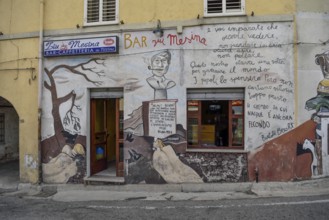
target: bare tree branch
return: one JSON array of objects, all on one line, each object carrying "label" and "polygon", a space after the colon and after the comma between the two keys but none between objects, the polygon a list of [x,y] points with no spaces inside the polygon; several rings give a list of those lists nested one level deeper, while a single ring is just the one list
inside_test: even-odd
[{"label": "bare tree branch", "polygon": [[61,69],[66,69],[73,73],[81,76],[85,78],[85,80],[92,83],[97,86],[99,86],[103,84],[103,82],[102,81],[98,81],[92,80],[84,73],[76,69],[80,67],[82,70],[91,72],[99,77],[105,77],[104,70],[98,71],[94,70],[97,68],[88,68],[84,66],[92,62],[94,62],[97,64],[105,66],[104,65],[104,59],[96,58],[92,58],[92,59],[74,66],[64,65],[66,64],[59,65],[55,67],[49,71],[49,70],[45,68],[45,70],[49,78],[53,78],[49,76],[53,74],[58,70]]},{"label": "bare tree branch", "polygon": [[75,113],[73,110],[74,106],[77,111],[81,111],[81,107],[75,104],[76,95],[73,90],[70,94],[72,94],[72,103],[71,107],[66,114],[63,120],[63,124],[67,126],[71,124],[73,124],[73,129],[76,131],[80,131],[81,128],[80,119]]},{"label": "bare tree branch", "polygon": [[51,87],[45,80],[44,83],[44,87],[51,91]]},{"label": "bare tree branch", "polygon": [[63,103],[67,101],[73,97],[73,99],[75,99],[75,95],[76,96],[74,92],[75,91],[71,91],[70,93],[64,96],[57,99],[59,103]]}]

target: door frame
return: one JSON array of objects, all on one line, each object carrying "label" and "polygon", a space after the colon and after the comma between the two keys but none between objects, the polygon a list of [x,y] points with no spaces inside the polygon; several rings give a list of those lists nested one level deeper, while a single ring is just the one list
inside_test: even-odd
[{"label": "door frame", "polygon": [[123,98],[124,96],[123,88],[121,86],[120,88],[116,87],[110,87],[106,88],[87,88],[86,92],[88,97],[86,101],[87,107],[86,111],[87,117],[86,115],[87,122],[87,126],[86,133],[87,131],[86,144],[86,178],[90,177],[91,175],[91,122],[90,124],[91,118],[91,99],[94,98],[104,99],[119,98]]}]

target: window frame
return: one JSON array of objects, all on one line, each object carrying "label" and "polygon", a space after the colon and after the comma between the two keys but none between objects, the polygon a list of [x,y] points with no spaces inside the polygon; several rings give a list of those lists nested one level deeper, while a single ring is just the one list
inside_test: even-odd
[{"label": "window frame", "polygon": [[84,26],[96,26],[105,25],[118,24],[119,22],[119,0],[115,0],[115,20],[113,21],[102,21],[103,9],[103,0],[99,0],[99,17],[98,22],[87,22],[88,1],[89,0],[84,0]]},{"label": "window frame", "polygon": [[[187,89],[186,112],[186,127],[187,149],[231,149],[242,150],[244,149],[245,131],[245,92],[240,89]],[[201,143],[202,139],[201,129],[203,125],[202,122],[202,101],[210,101],[208,100],[228,101],[228,131],[232,131],[233,119],[240,118],[242,119],[242,144],[238,146],[233,145],[233,136],[232,132],[228,132],[228,146],[204,145]],[[197,144],[189,144],[189,119],[197,119],[198,128],[197,131]],[[240,115],[232,113],[232,102],[238,100],[243,101],[242,108],[242,112]],[[198,111],[193,112],[188,109],[189,107],[188,102],[192,100],[198,102]],[[222,97],[222,99],[213,99],[210,97],[216,96],[217,93],[219,97]],[[192,97],[199,97],[199,99],[191,98],[189,94],[192,94]],[[225,99],[226,93],[227,95]],[[232,93],[229,92],[232,91]]]},{"label": "window frame", "polygon": [[231,16],[244,15],[246,14],[245,9],[245,0],[241,0],[241,7],[239,11],[237,10],[227,11],[226,6],[226,0],[222,0],[223,7],[223,11],[218,13],[209,13],[208,10],[208,1],[211,1],[209,0],[204,0],[204,17],[214,17],[227,16]]},{"label": "window frame", "polygon": [[5,115],[4,113],[0,113],[0,144],[5,144]]}]

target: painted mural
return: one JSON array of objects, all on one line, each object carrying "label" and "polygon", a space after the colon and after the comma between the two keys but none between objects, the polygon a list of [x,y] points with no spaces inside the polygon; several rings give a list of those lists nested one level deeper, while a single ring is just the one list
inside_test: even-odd
[{"label": "painted mural", "polygon": [[[172,30],[167,30],[162,38],[158,38],[151,32],[146,31],[118,34],[119,43],[119,55],[102,55],[92,58],[87,56],[56,58],[48,58],[45,62],[45,76],[43,104],[42,143],[43,173],[49,182],[67,182],[81,180],[86,172],[87,133],[89,124],[87,113],[89,100],[88,91],[93,88],[116,88],[120,87],[124,89],[124,147],[125,179],[126,183],[161,183],[246,181],[248,174],[247,151],[255,152],[259,146],[293,130],[294,126],[294,79],[292,61],[293,54],[292,39],[293,28],[290,22],[256,23],[206,25],[199,27],[186,27],[181,35]],[[243,88],[245,100],[244,131],[244,148],[237,153],[208,152],[189,152],[186,139],[186,88]]]},{"label": "painted mural", "polygon": [[[49,125],[53,130],[53,134],[46,138],[41,142],[43,181],[47,183],[81,182],[83,177],[85,176],[85,163],[86,165],[85,154],[86,139],[85,135],[81,135],[81,123],[80,119],[81,113],[81,105],[79,104],[79,100],[84,94],[78,88],[77,90],[70,88],[64,92],[61,85],[66,86],[68,81],[70,81],[70,76],[66,74],[74,74],[83,77],[86,82],[89,82],[95,85],[100,85],[101,81],[94,80],[87,74],[94,74],[101,78],[103,72],[92,69],[88,65],[92,63],[102,64],[103,60],[95,58],[76,65],[69,65],[63,64],[57,65],[51,68],[46,67],[44,70],[47,77],[44,82],[44,87],[49,93],[49,97],[51,100],[51,107],[50,112],[52,121]],[[60,75],[65,71],[65,75]],[[67,107],[63,110],[63,106]]]},{"label": "painted mural", "polygon": [[[306,110],[313,112],[309,120],[286,134],[279,137],[272,141],[268,142],[262,146],[256,151],[252,152],[249,156],[249,167],[250,179],[256,179],[256,170],[258,171],[257,175],[261,177],[262,181],[275,181],[277,180],[286,181],[306,179],[324,175],[323,170],[324,166],[322,158],[323,156],[323,149],[327,150],[327,146],[322,143],[322,140],[328,137],[327,132],[329,107],[326,103],[328,99],[327,82],[329,63],[329,51],[323,52],[325,53],[315,55],[314,60],[316,65],[319,65],[320,69],[322,72],[324,79],[319,82],[317,88],[317,95],[306,101],[305,106]],[[278,162],[270,158],[281,158]],[[288,141],[286,137],[290,137]],[[271,170],[275,167],[275,171]]]},{"label": "painted mural", "polygon": [[313,111],[312,120],[316,123],[315,136],[313,143],[306,138],[303,145],[303,149],[311,152],[312,156],[312,162],[310,167],[311,171],[312,177],[322,175],[323,173],[323,162],[322,157],[323,153],[322,150],[324,146],[327,152],[328,147],[322,145],[322,139],[328,138],[327,129],[322,129],[322,126],[327,127],[328,125],[326,120],[329,116],[329,106],[327,103],[329,100],[329,92],[328,88],[329,76],[329,50],[323,53],[315,55],[315,61],[316,65],[319,65],[321,71],[324,79],[319,82],[317,88],[317,96],[313,97],[306,101],[305,105],[305,109],[309,111]]},{"label": "painted mural", "polygon": [[169,89],[175,86],[176,84],[175,82],[171,80],[166,78],[165,75],[167,72],[170,64],[171,58],[171,53],[168,51],[164,51],[159,53],[152,56],[151,61],[151,65],[147,68],[152,71],[152,76],[146,79],[147,83],[154,89],[154,99],[167,99],[167,89]]},{"label": "painted mural", "polygon": [[328,130],[329,118],[327,100],[327,87],[329,62],[327,41],[328,37],[328,16],[320,13],[305,13],[301,12],[297,14],[298,45],[298,79],[296,80],[298,89],[297,108],[298,115],[297,120],[298,126],[280,136],[268,141],[249,153],[248,158],[248,168],[249,180],[255,180],[257,175],[260,181],[288,181],[322,177],[329,175],[328,140]]}]

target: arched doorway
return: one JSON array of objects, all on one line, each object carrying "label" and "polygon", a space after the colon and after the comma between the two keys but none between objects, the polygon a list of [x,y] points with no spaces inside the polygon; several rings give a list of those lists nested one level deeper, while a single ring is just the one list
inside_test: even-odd
[{"label": "arched doorway", "polygon": [[19,117],[13,105],[7,100],[0,96],[0,185],[4,188],[12,187],[14,184],[19,182]]}]

